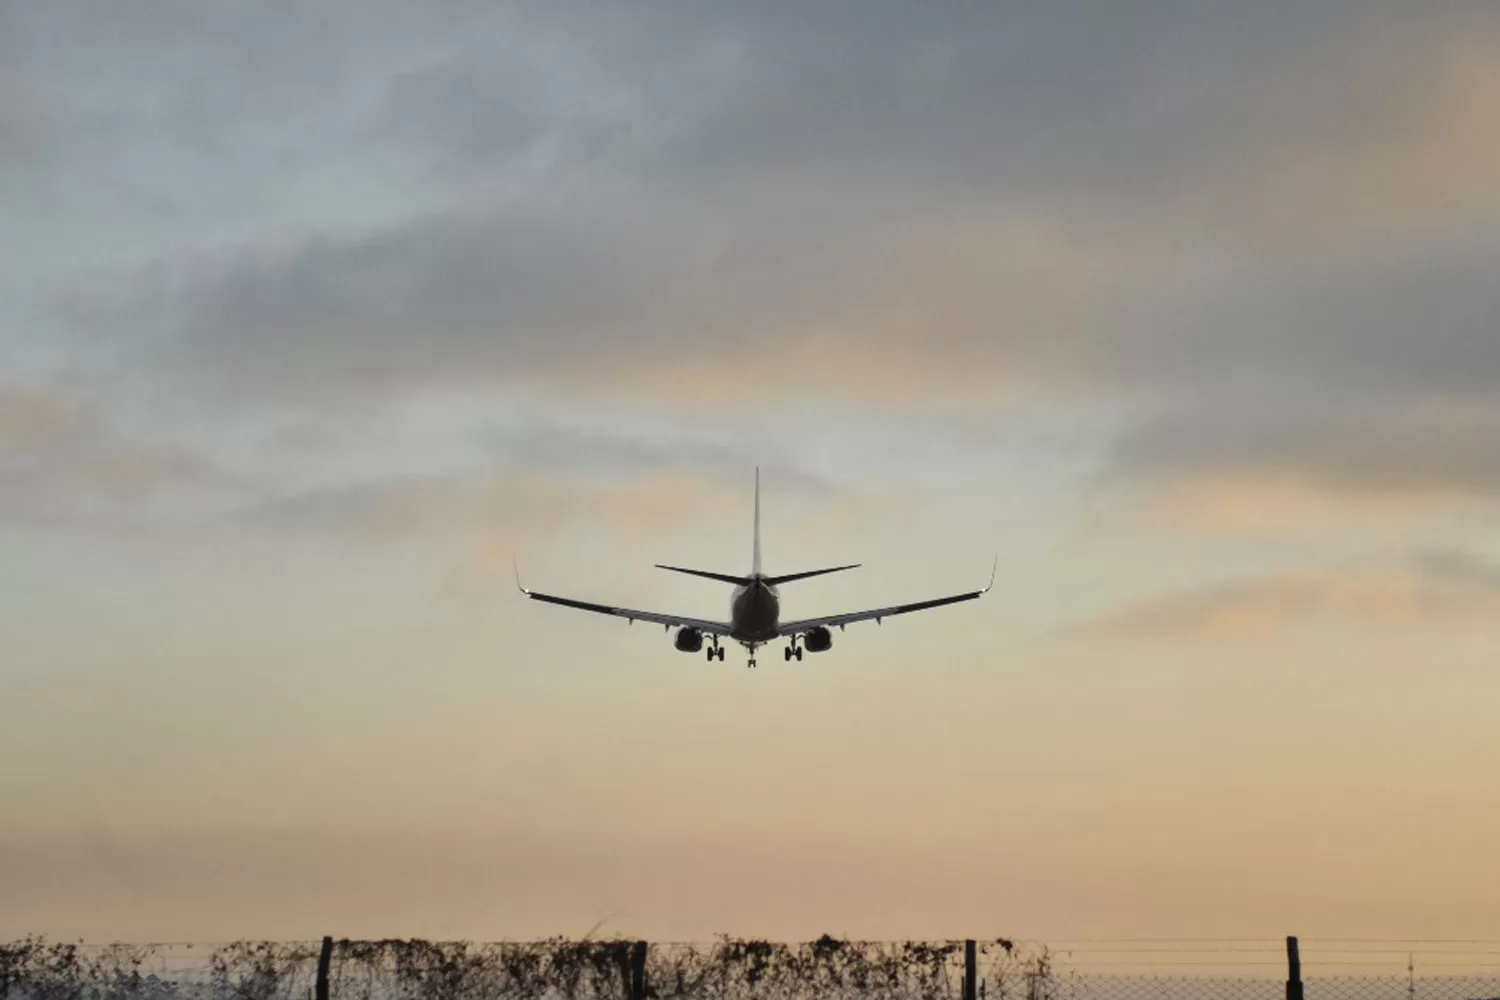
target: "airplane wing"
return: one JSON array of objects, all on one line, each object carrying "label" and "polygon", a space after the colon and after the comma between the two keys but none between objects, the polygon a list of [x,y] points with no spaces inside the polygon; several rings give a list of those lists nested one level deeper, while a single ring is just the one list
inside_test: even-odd
[{"label": "airplane wing", "polygon": [[517,585],[521,592],[531,599],[567,607],[623,618],[632,623],[637,620],[661,624],[669,628],[674,626],[692,628],[712,636],[728,636],[731,630],[729,623],[712,621],[655,612],[631,609],[587,602],[564,597],[540,593],[525,588],[521,583],[517,572]]},{"label": "airplane wing", "polygon": [[843,627],[849,624],[873,619],[878,623],[884,618],[977,599],[992,588],[994,580],[994,568],[989,583],[980,590],[917,602],[869,610],[824,616],[780,623],[777,635],[784,637],[800,634],[817,627]]}]

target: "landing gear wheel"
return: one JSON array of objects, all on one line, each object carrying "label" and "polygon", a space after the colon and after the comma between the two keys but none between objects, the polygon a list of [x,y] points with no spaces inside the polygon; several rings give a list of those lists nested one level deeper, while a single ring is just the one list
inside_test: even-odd
[{"label": "landing gear wheel", "polygon": [[715,658],[715,647],[708,647],[706,650],[706,660],[711,663]]},{"label": "landing gear wheel", "polygon": [[795,651],[795,657],[800,663],[803,659],[803,649],[799,646]]},{"label": "landing gear wheel", "polygon": [[792,658],[793,654],[793,649],[789,645],[784,651],[784,660],[789,662]]},{"label": "landing gear wheel", "polygon": [[721,663],[725,657],[725,650],[721,647],[715,647],[715,653],[717,658]]},{"label": "landing gear wheel", "polygon": [[753,669],[757,666],[755,658],[750,658],[747,665],[749,669]]}]

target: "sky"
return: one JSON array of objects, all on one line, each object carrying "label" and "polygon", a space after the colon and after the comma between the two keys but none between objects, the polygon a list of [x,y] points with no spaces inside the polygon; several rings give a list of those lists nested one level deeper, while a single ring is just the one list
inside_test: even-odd
[{"label": "sky", "polygon": [[[1483,2],[771,4],[0,2],[0,886],[0,934],[145,941],[358,936],[859,937],[1281,935],[1500,937],[1500,746],[1500,448],[1500,8]],[[862,562],[861,570],[785,586],[784,613],[798,618],[976,589],[998,556],[996,588],[980,602],[854,627],[802,663],[682,656],[658,629],[527,602],[514,590],[512,559],[536,589],[710,618],[727,615],[725,587],[652,569],[657,561],[739,573],[750,564],[751,482],[761,467],[767,571]]]}]

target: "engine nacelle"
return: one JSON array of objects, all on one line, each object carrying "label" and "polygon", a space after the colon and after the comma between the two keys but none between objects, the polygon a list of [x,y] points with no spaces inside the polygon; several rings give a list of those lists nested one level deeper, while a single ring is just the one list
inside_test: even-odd
[{"label": "engine nacelle", "polygon": [[806,631],[803,642],[806,649],[810,652],[821,652],[829,650],[832,644],[832,636],[830,630],[825,627],[819,626]]},{"label": "engine nacelle", "polygon": [[679,651],[686,652],[698,652],[702,650],[704,641],[703,633],[696,629],[685,627],[679,629],[674,639],[675,648]]}]

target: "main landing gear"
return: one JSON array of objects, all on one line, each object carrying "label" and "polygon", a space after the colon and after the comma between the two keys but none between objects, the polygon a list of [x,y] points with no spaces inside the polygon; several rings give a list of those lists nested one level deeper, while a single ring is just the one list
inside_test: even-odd
[{"label": "main landing gear", "polygon": [[797,645],[795,637],[792,642],[784,651],[784,660],[789,662],[794,658],[800,662],[803,658],[803,649]]},{"label": "main landing gear", "polygon": [[706,648],[706,660],[710,662],[716,660],[723,661],[725,654],[724,650],[716,641],[713,645]]}]

